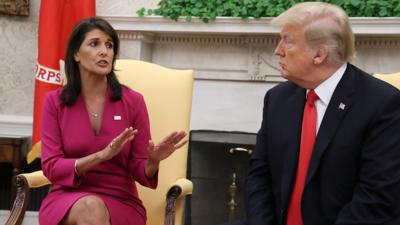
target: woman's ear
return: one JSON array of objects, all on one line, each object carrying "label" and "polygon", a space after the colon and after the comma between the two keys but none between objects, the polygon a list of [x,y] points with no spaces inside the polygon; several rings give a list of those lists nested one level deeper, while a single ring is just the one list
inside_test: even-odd
[{"label": "woman's ear", "polygon": [[78,63],[79,63],[79,57],[75,54],[74,56],[74,60]]},{"label": "woman's ear", "polygon": [[322,46],[317,50],[316,54],[313,59],[313,63],[316,64],[320,64],[326,60],[327,60],[328,56],[328,51],[326,46]]}]

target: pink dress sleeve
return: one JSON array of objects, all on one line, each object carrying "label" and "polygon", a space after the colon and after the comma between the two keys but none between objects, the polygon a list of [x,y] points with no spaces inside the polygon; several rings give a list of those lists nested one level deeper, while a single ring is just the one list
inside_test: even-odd
[{"label": "pink dress sleeve", "polygon": [[59,120],[59,115],[61,104],[59,98],[59,91],[52,91],[45,98],[42,110],[41,139],[42,165],[42,169],[45,176],[54,184],[71,187],[79,186],[79,179],[75,173],[74,166],[76,158],[65,158],[62,145],[61,130]]},{"label": "pink dress sleeve", "polygon": [[157,187],[158,179],[158,171],[153,178],[148,178],[145,173],[145,166],[148,156],[147,147],[151,138],[150,129],[149,118],[146,105],[144,101],[143,96],[139,95],[133,106],[133,128],[139,130],[135,137],[132,141],[132,146],[131,153],[129,161],[129,169],[135,181],[139,182],[141,185],[155,189]]}]

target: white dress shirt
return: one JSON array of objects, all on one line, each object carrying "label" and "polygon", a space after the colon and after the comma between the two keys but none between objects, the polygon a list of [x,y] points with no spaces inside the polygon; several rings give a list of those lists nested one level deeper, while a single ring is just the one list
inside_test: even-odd
[{"label": "white dress shirt", "polygon": [[317,124],[316,130],[317,134],[320,126],[328,105],[334,92],[337,85],[341,79],[347,67],[347,63],[344,63],[335,73],[322,83],[315,88],[314,90],[316,94],[317,94],[319,98],[315,103],[316,108],[317,112]]}]

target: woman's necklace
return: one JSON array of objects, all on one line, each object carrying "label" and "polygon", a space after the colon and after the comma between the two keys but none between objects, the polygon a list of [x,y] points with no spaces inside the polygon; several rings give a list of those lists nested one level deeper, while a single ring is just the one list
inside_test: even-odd
[{"label": "woman's necklace", "polygon": [[98,119],[100,116],[100,112],[97,112],[93,110],[92,109],[87,103],[87,110],[92,118],[94,119]]},{"label": "woman's necklace", "polygon": [[93,112],[89,112],[92,117],[96,119],[99,117],[99,113]]},{"label": "woman's necklace", "polygon": [[[97,97],[94,95],[92,95],[92,98],[88,98],[84,101],[86,101],[86,107],[89,114],[92,118],[96,120],[99,118],[100,118],[101,113],[101,109],[103,108],[105,98],[103,97],[100,98],[98,94]],[[97,110],[93,110],[94,107]],[[91,104],[88,103],[93,103]],[[105,96],[105,93],[104,94]]]}]

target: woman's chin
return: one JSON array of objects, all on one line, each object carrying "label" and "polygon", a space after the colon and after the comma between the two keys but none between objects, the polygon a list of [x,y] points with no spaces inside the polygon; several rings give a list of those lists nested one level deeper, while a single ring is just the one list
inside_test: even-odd
[{"label": "woman's chin", "polygon": [[107,69],[109,68],[105,69],[101,69],[97,71],[96,70],[97,74],[105,76],[109,74],[110,74],[111,70],[112,69]]}]

